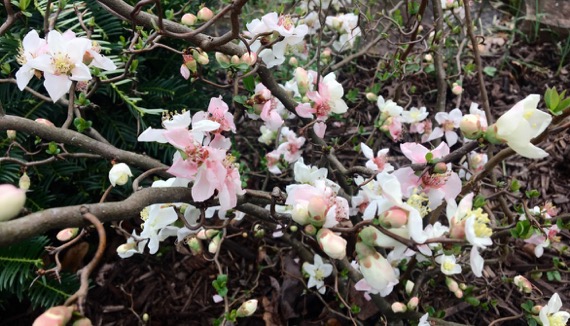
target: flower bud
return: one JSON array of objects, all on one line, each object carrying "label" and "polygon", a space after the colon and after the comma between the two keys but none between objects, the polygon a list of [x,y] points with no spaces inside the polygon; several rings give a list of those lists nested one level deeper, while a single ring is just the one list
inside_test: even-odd
[{"label": "flower bud", "polygon": [[25,191],[14,186],[10,184],[2,184],[0,187],[0,222],[9,220],[17,216],[20,212],[24,206],[26,200],[26,196]]},{"label": "flower bud", "polygon": [[6,131],[7,135],[7,138],[11,140],[15,140],[16,138],[17,133],[16,130],[8,130]]},{"label": "flower bud", "polygon": [[122,244],[117,247],[116,251],[119,256],[127,254],[127,252],[131,250],[135,250],[137,245],[135,242],[128,242],[123,244]]},{"label": "flower bud", "polygon": [[78,233],[79,228],[67,228],[58,232],[56,236],[57,239],[62,242],[66,242],[74,238]]},{"label": "flower bud", "polygon": [[426,54],[423,59],[428,63],[431,63],[433,60],[433,56],[430,54]]},{"label": "flower bud", "polygon": [[181,19],[181,23],[188,26],[193,26],[195,23],[196,25],[197,18],[194,14],[188,13],[187,13],[183,15]]},{"label": "flower bud", "polygon": [[312,224],[317,227],[321,227],[324,225],[326,218],[326,212],[328,208],[327,202],[325,200],[322,196],[313,196],[309,201],[308,205],[309,221]]},{"label": "flower bud", "polygon": [[225,66],[223,65],[228,65],[230,64],[230,60],[229,56],[228,56],[224,54],[219,52],[215,52],[215,56],[216,60],[220,65]]},{"label": "flower bud", "polygon": [[407,224],[408,220],[408,212],[398,207],[392,207],[387,211],[383,213],[380,217],[380,221],[388,228],[399,228]]},{"label": "flower bud", "polygon": [[148,313],[144,313],[142,316],[142,318],[143,322],[148,323],[148,322],[150,319],[150,315]]},{"label": "flower bud", "polygon": [[219,233],[219,231],[214,229],[210,229],[204,230],[205,229],[201,230],[197,233],[197,235],[198,239],[203,240],[211,239]]},{"label": "flower bud", "polygon": [[458,290],[454,292],[454,295],[459,299],[461,299],[463,296],[463,292],[462,290]]},{"label": "flower bud", "polygon": [[324,49],[321,54],[321,58],[324,62],[328,62],[330,59],[332,54],[332,50],[328,47]]},{"label": "flower bud", "polygon": [[193,255],[197,255],[202,254],[203,250],[203,246],[201,240],[194,236],[190,236],[186,241],[186,243]]},{"label": "flower bud", "polygon": [[209,58],[207,53],[201,50],[197,50],[193,49],[192,51],[192,55],[196,62],[202,65],[207,65],[209,62]]},{"label": "flower bud", "polygon": [[237,310],[237,317],[246,317],[250,316],[254,314],[257,308],[258,302],[258,300],[254,299],[244,302]]},{"label": "flower bud", "polygon": [[214,13],[208,7],[204,7],[200,9],[197,14],[197,18],[202,21],[209,21],[214,15]]},{"label": "flower bud", "polygon": [[47,126],[54,127],[56,126],[50,121],[46,119],[42,118],[39,118],[35,119],[35,123],[36,122]]},{"label": "flower bud", "polygon": [[480,137],[484,131],[481,124],[481,118],[477,115],[472,114],[468,114],[463,116],[460,122],[460,129],[464,137],[468,139],[476,139]]},{"label": "flower bud", "polygon": [[310,84],[308,72],[304,69],[300,67],[297,67],[294,73],[297,84],[299,91],[299,93],[303,96],[306,94],[309,89]]},{"label": "flower bud", "polygon": [[406,312],[407,308],[406,305],[400,302],[394,302],[391,307],[391,308],[394,313],[401,313]]},{"label": "flower bud", "polygon": [[369,92],[365,95],[367,99],[368,100],[372,102],[376,102],[378,100],[378,96],[375,94],[371,92]]},{"label": "flower bud", "polygon": [[532,313],[537,315],[539,314],[541,309],[544,307],[540,305],[536,305],[532,307],[531,311]]},{"label": "flower bud", "polygon": [[73,322],[72,326],[91,326],[93,325],[90,319],[88,318],[84,317],[82,318],[77,320]]},{"label": "flower bud", "polygon": [[298,231],[298,227],[296,225],[292,225],[288,228],[292,231],[290,232],[294,232]]},{"label": "flower bud", "polygon": [[532,291],[532,285],[529,280],[524,277],[520,275],[518,275],[514,277],[513,282],[515,286],[517,286],[519,291],[525,293],[530,294]]},{"label": "flower bud", "polygon": [[454,280],[448,277],[446,279],[446,284],[449,290],[454,293],[459,290],[459,286],[457,282]]},{"label": "flower bud", "polygon": [[30,187],[31,181],[29,177],[25,171],[20,178],[19,181],[19,188],[25,191],[28,191]]},{"label": "flower bud", "polygon": [[407,304],[407,308],[411,310],[415,310],[417,307],[419,303],[419,298],[416,296],[410,299]]},{"label": "flower bud", "polygon": [[442,162],[439,162],[435,164],[434,169],[433,168],[434,173],[438,174],[442,174],[447,172],[448,168],[446,163]]},{"label": "flower bud", "polygon": [[113,165],[113,166],[109,172],[109,179],[113,187],[117,185],[123,185],[127,183],[129,179],[129,177],[133,176],[131,171],[128,165],[124,163],[120,163]]},{"label": "flower bud", "polygon": [[231,64],[236,65],[237,65],[241,64],[241,60],[237,55],[233,55],[230,60]]},{"label": "flower bud", "polygon": [[294,67],[298,66],[299,63],[297,58],[295,57],[291,57],[289,60],[289,65],[290,65]]},{"label": "flower bud", "polygon": [[243,54],[241,58],[241,62],[246,64],[249,66],[253,66],[257,61],[257,54],[254,52],[247,52]]},{"label": "flower bud", "polygon": [[315,235],[317,232],[317,228],[311,224],[306,224],[304,228],[305,233],[309,235]]},{"label": "flower bud", "polygon": [[343,238],[330,230],[323,227],[317,234],[317,240],[322,250],[330,257],[336,259],[343,259],[346,255],[346,251],[347,241]]},{"label": "flower bud", "polygon": [[211,240],[208,246],[208,250],[211,254],[215,254],[218,250],[219,246],[221,242],[221,236],[219,235],[211,239]]},{"label": "flower bud", "polygon": [[254,237],[257,238],[262,238],[266,235],[265,230],[261,224],[256,224],[253,229],[254,233]]},{"label": "flower bud", "polygon": [[415,285],[414,282],[407,280],[405,286],[405,290],[406,294],[410,295],[412,292]]},{"label": "flower bud", "polygon": [[42,314],[37,318],[35,320],[32,326],[62,326],[66,325],[71,318],[72,317],[73,307],[61,306],[56,306],[50,308]]},{"label": "flower bud", "polygon": [[454,95],[458,96],[462,94],[463,90],[462,86],[458,85],[457,83],[453,83],[452,88],[451,90]]}]

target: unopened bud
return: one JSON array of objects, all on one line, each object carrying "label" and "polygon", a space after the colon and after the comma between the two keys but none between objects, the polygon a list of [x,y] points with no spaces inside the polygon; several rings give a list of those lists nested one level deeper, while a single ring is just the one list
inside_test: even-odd
[{"label": "unopened bud", "polygon": [[410,295],[412,292],[415,285],[414,282],[407,280],[405,286],[405,290],[406,294]]},{"label": "unopened bud", "polygon": [[36,122],[47,126],[54,127],[56,126],[50,121],[46,119],[42,118],[39,118],[35,119],[35,123]]},{"label": "unopened bud", "polygon": [[463,292],[462,290],[458,290],[454,292],[454,294],[457,298],[461,299],[463,296]]},{"label": "unopened bud", "polygon": [[142,317],[142,319],[145,323],[149,321],[150,319],[150,317],[148,313],[144,313]]},{"label": "unopened bud", "polygon": [[460,122],[460,129],[464,137],[468,139],[475,139],[480,138],[483,132],[480,117],[477,115],[472,114],[468,114],[463,116]]},{"label": "unopened bud", "polygon": [[416,296],[410,299],[407,304],[407,308],[411,310],[415,310],[417,307],[419,303],[419,298]]},{"label": "unopened bud", "polygon": [[212,238],[208,246],[208,251],[213,254],[214,254],[218,251],[220,243],[221,243],[221,236],[219,235],[213,238]]},{"label": "unopened bud", "polygon": [[321,54],[321,58],[325,59],[326,60],[330,59],[332,54],[332,50],[331,49],[327,47],[328,48],[325,48]]},{"label": "unopened bud", "polygon": [[250,316],[254,314],[257,308],[258,302],[258,300],[253,299],[245,302],[237,309],[237,317],[246,317]]},{"label": "unopened bud", "polygon": [[306,224],[304,228],[305,233],[307,233],[309,235],[315,235],[317,232],[317,228],[311,224]]},{"label": "unopened bud", "polygon": [[202,21],[209,21],[214,15],[214,13],[208,7],[204,7],[200,9],[197,14],[197,18]]},{"label": "unopened bud", "polygon": [[309,219],[308,204],[305,202],[301,202],[294,205],[291,214],[293,220],[301,225],[305,225],[309,223]]},{"label": "unopened bud", "polygon": [[222,53],[218,52],[215,52],[215,56],[216,60],[219,64],[223,66],[226,65],[226,66],[230,64],[230,58],[226,55]]},{"label": "unopened bud", "polygon": [[447,164],[443,162],[439,162],[435,164],[434,169],[433,168],[434,173],[441,174],[446,173],[448,169],[447,166]]},{"label": "unopened bud", "polygon": [[346,255],[346,250],[347,242],[346,240],[329,229],[323,228],[317,234],[317,240],[322,250],[330,257],[334,259],[343,259]]},{"label": "unopened bud", "polygon": [[451,90],[454,95],[458,96],[462,94],[463,90],[462,86],[461,86],[456,83],[454,83]]},{"label": "unopened bud", "polygon": [[446,279],[446,284],[448,288],[451,292],[455,292],[459,290],[459,286],[458,283],[454,280],[448,277]]},{"label": "unopened bud", "polygon": [[539,314],[541,309],[544,307],[540,305],[536,305],[532,307],[531,312],[534,314]]},{"label": "unopened bud", "polygon": [[201,240],[194,236],[190,236],[186,241],[186,243],[190,250],[193,255],[198,255],[202,253],[203,251],[203,245]]},{"label": "unopened bud", "polygon": [[253,229],[254,233],[254,237],[257,238],[263,238],[265,235],[265,230],[262,225],[258,224],[256,224]]},{"label": "unopened bud", "polygon": [[528,294],[532,292],[532,285],[529,280],[524,277],[520,275],[518,275],[514,277],[513,282],[520,292],[526,293]]},{"label": "unopened bud", "polygon": [[183,15],[181,19],[181,23],[188,26],[193,26],[195,23],[196,25],[197,18],[194,14],[188,13],[187,13]]},{"label": "unopened bud", "polygon": [[192,52],[193,57],[196,61],[197,62],[202,65],[207,65],[209,62],[209,58],[207,53],[201,50],[197,50],[193,49]]},{"label": "unopened bud", "polygon": [[66,325],[69,320],[70,320],[72,316],[73,308],[65,306],[56,306],[51,308],[50,308],[42,314],[37,318],[35,320],[32,326],[60,326]]},{"label": "unopened bud", "polygon": [[427,54],[425,55],[424,56],[424,61],[428,62],[426,63],[431,63],[433,60],[433,56],[431,54]]},{"label": "unopened bud", "polygon": [[402,313],[407,311],[407,309],[406,305],[400,302],[394,302],[391,307],[391,308],[394,313]]},{"label": "unopened bud", "polygon": [[72,326],[91,326],[93,325],[90,319],[84,317],[82,318],[77,320],[73,322]]},{"label": "unopened bud", "polygon": [[62,242],[66,242],[74,238],[78,233],[79,229],[77,228],[67,228],[58,232],[56,236],[57,239]]},{"label": "unopened bud", "polygon": [[233,55],[230,60],[231,64],[235,65],[239,65],[241,62],[240,58],[236,55]]},{"label": "unopened bud", "polygon": [[369,92],[365,95],[367,99],[368,100],[372,102],[376,102],[378,100],[378,96],[376,94]]},{"label": "unopened bud", "polygon": [[6,131],[7,135],[7,138],[11,140],[15,140],[16,138],[17,133],[16,130],[8,130]]},{"label": "unopened bud", "polygon": [[294,232],[298,231],[298,229],[297,225],[291,225],[290,228],[291,231]]},{"label": "unopened bud", "polygon": [[254,52],[247,52],[243,54],[241,58],[241,62],[246,64],[249,66],[253,66],[257,61],[257,54]]},{"label": "unopened bud", "polygon": [[29,177],[25,171],[21,177],[20,176],[19,183],[19,188],[25,191],[28,191],[30,187],[31,183],[31,181]]},{"label": "unopened bud", "polygon": [[398,207],[392,207],[387,211],[383,213],[380,217],[380,221],[388,228],[398,228],[403,226],[407,224],[408,220],[408,212]]},{"label": "unopened bud", "polygon": [[24,206],[26,199],[26,195],[25,191],[14,186],[10,184],[2,184],[0,187],[0,222],[9,220],[17,216],[20,212]]},{"label": "unopened bud", "polygon": [[297,58],[295,57],[291,57],[289,60],[289,65],[290,65],[294,67],[298,66],[299,63]]}]

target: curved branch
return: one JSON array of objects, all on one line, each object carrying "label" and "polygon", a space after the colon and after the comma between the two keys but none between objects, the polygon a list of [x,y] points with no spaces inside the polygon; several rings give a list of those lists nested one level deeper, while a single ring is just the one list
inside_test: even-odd
[{"label": "curved branch", "polygon": [[[159,167],[164,168],[168,168],[168,166],[155,159],[142,155],[119,149],[111,145],[103,143],[77,132],[54,127],[50,127],[25,118],[10,115],[0,116],[0,130],[15,130],[28,133],[39,137],[45,139],[78,147],[89,153],[94,153],[108,159],[114,159],[140,168],[146,170]],[[169,173],[164,172],[160,175],[169,176]]]}]

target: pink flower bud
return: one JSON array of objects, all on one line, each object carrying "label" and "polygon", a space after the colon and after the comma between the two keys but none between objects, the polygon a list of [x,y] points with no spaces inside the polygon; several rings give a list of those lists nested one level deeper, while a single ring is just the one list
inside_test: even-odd
[{"label": "pink flower bud", "polygon": [[461,86],[456,83],[454,83],[451,90],[453,94],[458,96],[462,94],[463,90],[462,86]]},{"label": "pink flower bud", "polygon": [[332,51],[329,47],[325,48],[321,54],[321,57],[325,59],[330,59],[331,55],[332,55]]},{"label": "pink flower bud", "polygon": [[56,236],[57,239],[62,242],[66,242],[74,238],[78,233],[78,228],[67,228],[58,232],[58,233]]},{"label": "pink flower bud", "polygon": [[297,58],[295,57],[291,57],[289,60],[289,65],[290,65],[294,67],[298,66],[299,63]]},{"label": "pink flower bud", "polygon": [[463,296],[463,292],[462,290],[458,290],[454,292],[454,294],[457,298],[461,299]]},{"label": "pink flower bud", "polygon": [[42,314],[37,318],[35,320],[32,326],[62,326],[66,325],[69,320],[70,320],[72,316],[73,308],[64,306],[56,306],[49,309]]},{"label": "pink flower bud", "polygon": [[446,279],[446,284],[449,290],[454,293],[459,290],[459,284],[454,280],[448,277]]},{"label": "pink flower bud", "polygon": [[434,173],[441,174],[446,173],[448,169],[447,166],[447,164],[443,162],[439,162],[435,164],[434,169],[433,168]]},{"label": "pink flower bud", "polygon": [[308,211],[310,216],[313,217],[318,217],[325,218],[326,211],[328,208],[327,201],[321,196],[314,196],[309,200],[308,207]]},{"label": "pink flower bud", "polygon": [[330,257],[334,259],[343,259],[346,255],[346,251],[347,241],[343,238],[330,230],[323,227],[317,234],[317,240],[322,250]]},{"label": "pink flower bud", "polygon": [[394,313],[401,313],[406,312],[407,308],[406,305],[400,302],[394,302],[391,307],[391,308]]},{"label": "pink flower bud", "polygon": [[531,312],[534,314],[538,315],[540,312],[541,309],[542,311],[543,306],[539,305],[536,305],[532,307]]},{"label": "pink flower bud", "polygon": [[524,293],[528,294],[532,292],[532,285],[529,280],[524,277],[520,275],[518,275],[514,277],[513,281],[514,285],[518,287],[518,290]]},{"label": "pink flower bud", "polygon": [[36,122],[47,126],[54,127],[56,126],[50,121],[46,119],[42,118],[39,118],[35,119],[35,123]]},{"label": "pink flower bud", "polygon": [[202,21],[209,21],[214,15],[214,13],[209,8],[205,7],[204,7],[200,9],[197,14],[197,18]]},{"label": "pink flower bud", "polygon": [[26,200],[26,196],[25,191],[14,186],[10,184],[2,184],[0,187],[0,222],[9,220],[17,216],[20,212],[24,206]]},{"label": "pink flower bud", "polygon": [[294,73],[298,88],[301,95],[302,95],[306,94],[309,89],[310,83],[308,72],[304,69],[300,67],[296,68]]},{"label": "pink flower bud", "polygon": [[241,58],[241,62],[246,64],[249,66],[253,66],[257,61],[257,54],[254,52],[247,52],[243,54]]},{"label": "pink flower bud", "polygon": [[309,235],[315,235],[317,232],[317,228],[311,224],[307,224],[304,228],[305,233],[307,233]]},{"label": "pink flower bud", "polygon": [[419,298],[416,296],[410,299],[407,304],[408,309],[413,310],[415,310],[417,307],[419,303]]},{"label": "pink flower bud", "polygon": [[381,216],[381,221],[386,227],[391,228],[398,228],[403,226],[407,224],[408,218],[408,212],[398,207],[392,207]]},{"label": "pink flower bud", "polygon": [[460,129],[464,137],[470,139],[476,139],[482,136],[483,130],[480,118],[478,115],[470,114],[466,114],[468,115],[463,116],[460,122]]},{"label": "pink flower bud", "polygon": [[188,26],[193,26],[195,23],[196,25],[197,18],[194,14],[188,13],[187,13],[183,15],[181,19],[181,23]]}]

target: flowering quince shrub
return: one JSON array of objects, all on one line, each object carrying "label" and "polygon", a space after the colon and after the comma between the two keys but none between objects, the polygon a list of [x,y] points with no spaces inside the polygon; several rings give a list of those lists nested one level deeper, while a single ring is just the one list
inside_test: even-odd
[{"label": "flowering quince shrub", "polygon": [[[245,318],[263,319],[268,324],[290,323],[300,317],[293,307],[303,306],[324,323],[340,318],[349,324],[449,325],[449,321],[480,325],[511,321],[547,326],[566,325],[570,316],[567,291],[568,217],[546,198],[546,189],[534,189],[515,178],[511,165],[513,156],[525,165],[548,159],[551,149],[540,142],[568,128],[570,98],[550,87],[544,94],[521,95],[503,112],[489,104],[478,45],[444,47],[462,38],[475,40],[468,1],[432,1],[435,24],[424,22],[428,1],[409,1],[388,9],[346,0],[298,1],[295,6],[277,8],[241,0],[209,7],[177,1],[130,2],[103,0],[97,2],[53,3],[5,2],[6,20],[0,28],[2,58],[0,88],[15,98],[0,100],[0,128],[5,134],[0,143],[6,154],[0,160],[0,250],[0,268],[0,291],[12,290],[19,300],[28,292],[34,305],[43,307],[33,325],[78,325],[103,324],[108,316],[95,316],[88,278],[106,282],[105,268],[160,262],[159,268],[179,271],[195,264],[211,265],[204,290],[212,310],[205,318],[214,325],[234,324]],[[92,254],[76,254],[81,275],[70,295],[45,282],[49,278],[63,279],[70,267],[68,250],[93,242]],[[51,261],[22,248],[30,238],[46,234],[59,245],[45,247]],[[169,315],[155,307],[141,310],[132,303],[137,322],[147,323],[156,315]],[[187,269],[166,281],[172,294],[178,277],[187,288],[197,289]],[[398,49],[378,60],[372,48],[387,41]],[[53,301],[32,292],[37,283],[55,292]],[[416,71],[422,74],[431,86],[420,93]],[[457,59],[459,68],[443,67],[446,56]],[[465,63],[461,50],[478,60]],[[112,262],[97,272],[103,258]],[[182,306],[172,295],[170,307]]]}]

